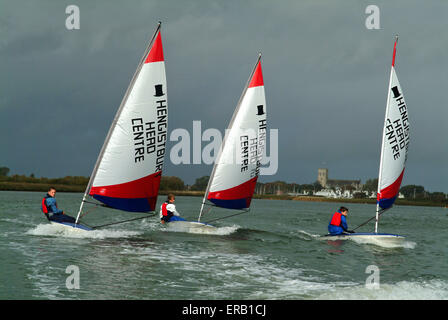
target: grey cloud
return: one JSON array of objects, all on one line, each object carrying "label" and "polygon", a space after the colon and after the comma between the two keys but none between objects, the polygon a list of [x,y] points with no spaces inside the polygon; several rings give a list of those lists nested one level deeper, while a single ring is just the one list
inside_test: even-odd
[{"label": "grey cloud", "polygon": [[[397,71],[409,109],[412,139],[404,184],[422,184],[430,190],[448,192],[446,183],[448,151],[443,139],[448,133],[444,119],[448,116],[445,105],[447,33],[446,4],[442,1],[431,1],[421,4],[417,1],[376,1],[381,11],[381,30],[367,30],[364,26],[366,1],[124,1],[75,1],[81,12],[81,30],[68,32],[65,28],[65,3],[49,1],[30,2],[22,1],[1,3],[0,82],[2,96],[0,100],[0,164],[10,167],[13,173],[34,173],[39,176],[89,175],[114,115],[156,23],[161,20],[166,63],[170,114],[169,128],[191,129],[193,120],[202,120],[202,127],[225,130],[259,51],[263,53],[263,69],[270,127],[279,129],[279,170],[276,176],[260,177],[261,181],[282,180],[306,183],[316,181],[318,167],[327,166],[333,178],[363,179],[375,178],[378,173],[379,153],[394,35],[399,32]],[[177,175],[191,184],[195,178],[210,173],[211,166],[197,165],[174,166],[167,158],[165,175]],[[54,141],[42,149],[47,138]],[[22,157],[22,150],[28,150],[29,157]]]}]

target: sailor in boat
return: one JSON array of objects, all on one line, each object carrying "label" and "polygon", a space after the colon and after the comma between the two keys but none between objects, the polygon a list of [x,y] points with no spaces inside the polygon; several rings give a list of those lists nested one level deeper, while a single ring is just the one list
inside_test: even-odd
[{"label": "sailor in boat", "polygon": [[185,219],[181,218],[179,213],[177,211],[174,203],[175,201],[175,196],[172,194],[168,194],[167,199],[161,206],[160,211],[160,215],[161,223],[164,224],[173,221],[185,221]]},{"label": "sailor in boat", "polygon": [[72,217],[65,214],[63,210],[58,209],[57,203],[55,198],[56,188],[50,187],[46,195],[42,200],[41,209],[49,221],[60,222],[66,222],[75,223],[76,219]]},{"label": "sailor in boat", "polygon": [[348,209],[345,207],[340,207],[340,209],[334,213],[330,222],[328,226],[328,230],[331,236],[332,235],[337,235],[350,233],[354,233],[354,231],[350,230],[348,230],[348,227],[346,218],[348,213]]}]

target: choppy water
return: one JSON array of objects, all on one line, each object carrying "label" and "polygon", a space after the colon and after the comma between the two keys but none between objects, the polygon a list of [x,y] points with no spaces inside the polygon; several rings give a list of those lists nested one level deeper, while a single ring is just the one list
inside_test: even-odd
[{"label": "choppy water", "polygon": [[[360,244],[352,241],[328,242],[316,239],[325,232],[332,213],[342,204],[271,200],[253,200],[250,213],[215,222],[218,228],[215,234],[196,234],[174,231],[161,225],[155,217],[114,226],[84,234],[66,232],[57,226],[49,225],[39,208],[43,194],[30,192],[0,192],[0,299],[419,299],[448,299],[448,276],[447,233],[448,209],[440,208],[398,206],[383,215],[379,232],[397,233],[408,237],[402,247],[392,248],[370,244]],[[91,211],[84,220],[92,226],[139,216],[100,208]],[[350,210],[348,220],[350,229],[374,215],[375,205],[345,204]],[[183,217],[196,220],[202,197],[176,197],[176,204]],[[74,216],[83,194],[57,193],[58,205]],[[73,273],[65,271],[70,265],[79,268],[79,289],[68,289],[65,282]],[[365,286],[371,272],[365,273],[370,265],[379,270],[379,289],[373,289]],[[374,225],[370,224],[358,231],[372,231]],[[203,221],[215,218],[216,214],[210,214]]]}]

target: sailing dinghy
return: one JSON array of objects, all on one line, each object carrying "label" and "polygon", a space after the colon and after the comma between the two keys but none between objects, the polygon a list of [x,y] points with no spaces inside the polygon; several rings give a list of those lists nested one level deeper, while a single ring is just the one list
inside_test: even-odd
[{"label": "sailing dinghy", "polygon": [[[161,24],[160,22],[138,66],[112,123],[97,160],[81,203],[75,224],[63,224],[67,227],[89,231],[102,226],[90,228],[84,226],[79,220],[83,215],[83,203],[91,203],[113,209],[129,212],[154,212],[158,195],[164,159],[168,119],[166,76],[161,36]],[[87,201],[88,196],[100,202]],[[123,221],[124,222],[144,218],[151,215]]]},{"label": "sailing dinghy", "polygon": [[[243,91],[233,115],[218,154],[207,186],[197,222],[185,221],[174,221],[168,223],[195,229],[202,228],[215,228],[207,223],[201,222],[203,215],[209,213],[212,207],[217,207],[234,210],[243,210],[238,213],[216,219],[214,221],[249,211],[250,206],[260,169],[261,161],[265,147],[267,126],[266,119],[266,105],[264,85],[261,64],[261,54],[260,54]],[[206,213],[204,207],[209,207]]]},{"label": "sailing dinghy", "polygon": [[[375,228],[373,233],[353,233],[334,236],[328,235],[320,238],[326,240],[336,240],[355,239],[373,241],[384,241],[392,243],[400,243],[404,241],[405,237],[397,234],[378,233],[379,216],[392,207],[398,195],[405,169],[405,164],[407,159],[409,143],[409,127],[408,110],[404,98],[403,93],[396,74],[395,67],[396,50],[398,39],[397,35],[394,46],[392,64],[389,83],[382,142],[378,183],[377,204],[375,219]],[[371,218],[359,226],[361,226],[373,219]]]}]

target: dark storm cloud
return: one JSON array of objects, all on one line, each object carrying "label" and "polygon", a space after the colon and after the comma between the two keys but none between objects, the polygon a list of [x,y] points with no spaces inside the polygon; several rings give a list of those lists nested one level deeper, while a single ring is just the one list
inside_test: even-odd
[{"label": "dark storm cloud", "polygon": [[[331,178],[362,179],[375,178],[378,173],[380,146],[394,36],[399,34],[396,70],[408,104],[411,126],[411,143],[404,184],[421,184],[431,191],[448,191],[446,162],[448,158],[446,117],[447,51],[447,5],[442,1],[430,1],[424,5],[417,1],[377,1],[373,3],[361,1],[41,1],[1,1],[0,22],[0,93],[0,166],[9,166],[13,173],[33,173],[37,176],[89,175],[111,122],[157,21],[161,20],[167,73],[170,116],[169,129],[184,128],[192,132],[192,120],[202,120],[202,130],[209,128],[225,130],[259,51],[263,53],[262,61],[270,128],[279,129],[279,168],[277,175],[261,177],[261,181],[284,180],[291,182],[306,183],[316,181],[318,167],[327,167]],[[164,174],[181,176],[187,183],[193,183],[195,178],[210,173],[211,165],[172,165],[167,157]],[[65,7],[71,4],[79,5],[81,15],[81,30],[69,31],[65,28]],[[380,8],[381,30],[366,30],[364,8],[374,3]]]}]

